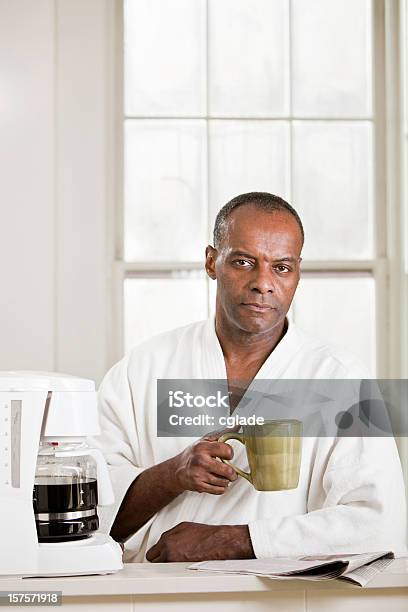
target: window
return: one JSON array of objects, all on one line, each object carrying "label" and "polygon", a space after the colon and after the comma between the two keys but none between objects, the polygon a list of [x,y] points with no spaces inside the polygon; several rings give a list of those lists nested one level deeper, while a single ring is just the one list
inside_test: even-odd
[{"label": "window", "polygon": [[217,210],[232,197],[246,191],[269,191],[285,198],[297,209],[305,225],[306,242],[303,254],[303,275],[290,314],[303,329],[351,349],[380,377],[388,374],[389,357],[386,336],[389,325],[387,301],[387,234],[384,219],[386,206],[384,140],[384,2],[365,0],[130,0],[125,0],[123,13],[124,53],[123,226],[120,241],[119,282],[123,289],[123,342],[125,351],[150,335],[206,317],[213,311],[215,288],[203,270],[205,245],[212,242],[211,232]]}]

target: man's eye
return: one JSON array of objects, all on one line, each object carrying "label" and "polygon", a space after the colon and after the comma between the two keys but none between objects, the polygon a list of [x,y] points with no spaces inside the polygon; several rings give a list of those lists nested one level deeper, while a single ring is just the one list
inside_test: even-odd
[{"label": "man's eye", "polygon": [[242,259],[238,259],[237,261],[236,259],[234,263],[240,267],[246,267],[252,265],[246,260]]},{"label": "man's eye", "polygon": [[283,265],[279,265],[275,267],[278,271],[279,272],[284,272],[282,273],[290,272],[290,270],[287,266]]}]

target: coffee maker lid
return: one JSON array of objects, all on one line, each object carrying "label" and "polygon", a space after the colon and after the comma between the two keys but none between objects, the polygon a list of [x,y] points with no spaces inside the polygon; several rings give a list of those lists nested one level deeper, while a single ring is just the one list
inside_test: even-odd
[{"label": "coffee maker lid", "polygon": [[21,371],[0,371],[0,391],[68,391],[73,392],[80,391],[95,392],[95,385],[93,380],[81,378],[65,374],[52,372],[36,371]]}]

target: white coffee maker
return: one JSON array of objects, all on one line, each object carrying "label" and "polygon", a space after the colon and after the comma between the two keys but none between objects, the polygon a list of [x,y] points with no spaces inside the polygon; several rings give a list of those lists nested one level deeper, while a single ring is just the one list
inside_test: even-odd
[{"label": "white coffee maker", "polygon": [[37,576],[53,576],[114,573],[122,568],[122,549],[109,535],[98,532],[97,505],[110,505],[115,501],[106,463],[99,449],[90,448],[86,438],[100,434],[94,381],[53,373],[20,371],[16,372],[0,372],[0,575]]}]

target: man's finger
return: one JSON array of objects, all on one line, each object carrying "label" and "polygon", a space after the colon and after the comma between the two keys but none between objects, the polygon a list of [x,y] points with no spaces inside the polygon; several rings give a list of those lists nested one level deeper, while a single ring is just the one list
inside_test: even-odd
[{"label": "man's finger", "polygon": [[234,454],[231,446],[224,442],[211,442],[208,446],[210,455],[213,457],[217,457],[225,459],[232,459]]},{"label": "man's finger", "polygon": [[222,432],[216,432],[205,435],[202,439],[202,440],[209,441],[217,441],[222,434],[220,433]]},{"label": "man's finger", "polygon": [[242,426],[238,425],[237,426],[216,431],[212,432],[210,432],[204,436],[203,435],[203,440],[213,441],[217,441],[223,434],[234,432],[238,432],[241,427]]},{"label": "man's finger", "polygon": [[165,550],[163,549],[158,557],[156,557],[150,561],[153,563],[167,562],[167,558]]},{"label": "man's finger", "polygon": [[227,479],[231,481],[236,480],[237,476],[235,470],[229,465],[215,459],[213,459],[208,463],[207,470],[218,477],[222,477]]},{"label": "man's finger", "polygon": [[147,560],[152,562],[161,555],[163,548],[160,540],[148,550],[146,554],[146,558]]},{"label": "man's finger", "polygon": [[226,488],[224,487],[209,484],[205,482],[201,484],[202,488],[202,492],[209,493],[217,495],[221,495],[225,492]]},{"label": "man's finger", "polygon": [[229,479],[220,477],[210,473],[205,479],[207,484],[209,484],[225,488],[229,485],[231,481]]}]

